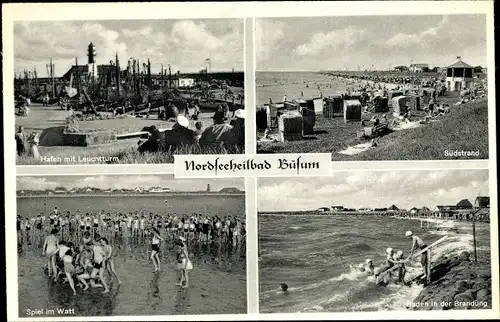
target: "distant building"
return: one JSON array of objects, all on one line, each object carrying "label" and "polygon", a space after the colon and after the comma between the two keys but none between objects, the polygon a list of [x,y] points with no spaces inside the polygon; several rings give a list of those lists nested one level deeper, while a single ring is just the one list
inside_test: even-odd
[{"label": "distant building", "polygon": [[388,211],[399,211],[399,208],[393,204],[393,205],[388,208]]},{"label": "distant building", "polygon": [[344,206],[331,206],[331,210],[334,211],[343,211],[345,209]]},{"label": "distant building", "polygon": [[490,208],[490,197],[484,196],[478,196],[475,201],[474,203],[474,207],[479,208]]},{"label": "distant building", "polygon": [[416,73],[417,72],[424,72],[424,71],[429,69],[429,65],[424,63],[419,63],[415,64],[411,64],[408,71]]},{"label": "distant building", "polygon": [[429,207],[424,206],[417,211],[420,213],[427,213],[431,212],[431,209],[427,208]]},{"label": "distant building", "polygon": [[375,208],[374,211],[377,212],[383,212],[388,211],[388,208]]},{"label": "distant building", "polygon": [[219,192],[224,193],[239,193],[241,192],[238,188],[234,187],[226,187],[222,188]]},{"label": "distant building", "polygon": [[321,207],[317,209],[317,211],[322,212],[326,212],[330,211],[330,207]]},{"label": "distant building", "polygon": [[458,56],[458,61],[451,65],[447,67],[446,82],[446,87],[448,91],[459,91],[467,89],[471,87],[473,78],[473,67],[469,65],[464,62]]},{"label": "distant building", "polygon": [[415,207],[414,207],[410,209],[410,213],[413,214],[417,214],[419,209]]},{"label": "distant building", "polygon": [[207,189],[206,190],[207,192],[211,192],[211,188],[210,184],[207,184]]},{"label": "distant building", "polygon": [[152,193],[161,193],[170,192],[170,188],[157,187],[153,187],[149,189],[149,192]]},{"label": "distant building", "polygon": [[142,187],[138,187],[134,189],[134,192],[139,193],[143,193],[144,192],[144,188]]},{"label": "distant building", "polygon": [[398,72],[404,72],[409,70],[409,68],[407,66],[402,65],[394,67],[394,70]]},{"label": "distant building", "polygon": [[458,210],[459,209],[469,209],[473,208],[473,206],[468,199],[463,199],[459,201],[456,206]]},{"label": "distant building", "polygon": [[57,187],[54,189],[54,193],[56,193],[60,194],[65,193],[67,192],[66,188],[62,187]]},{"label": "distant building", "polygon": [[450,205],[437,205],[433,210],[434,214],[435,212],[436,217],[446,218],[449,217],[453,217],[453,214],[456,209],[457,209],[456,206]]}]

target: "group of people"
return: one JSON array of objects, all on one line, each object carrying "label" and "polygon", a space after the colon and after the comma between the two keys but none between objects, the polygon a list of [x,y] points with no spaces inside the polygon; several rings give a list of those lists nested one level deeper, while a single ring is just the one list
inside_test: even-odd
[{"label": "group of people", "polygon": [[19,156],[28,156],[36,158],[41,157],[38,149],[39,138],[36,132],[32,132],[29,136],[25,133],[23,126],[19,126],[15,134],[16,147],[16,151]]},{"label": "group of people", "polygon": [[169,214],[163,215],[150,213],[140,215],[136,212],[127,214],[98,212],[81,214],[78,210],[74,215],[69,211],[62,214],[56,206],[47,217],[42,213],[35,217],[29,218],[18,215],[17,221],[18,243],[21,252],[25,249],[40,250],[47,259],[47,272],[56,281],[67,282],[75,295],[79,285],[84,292],[90,288],[104,288],[103,293],[109,292],[114,278],[121,283],[115,269],[115,258],[124,252],[135,258],[131,246],[138,246],[141,251],[146,249],[147,259],[152,261],[155,273],[161,271],[161,260],[167,257],[163,254],[175,249],[176,253],[175,259],[177,268],[180,272],[178,285],[184,288],[189,287],[189,271],[193,269],[193,264],[190,258],[190,250],[203,245],[211,246],[215,244],[220,248],[243,250],[246,234],[244,220],[231,216],[222,217],[198,214],[186,215]]},{"label": "group of people", "polygon": [[97,235],[108,238],[111,244],[116,245],[121,249],[130,250],[130,245],[145,245],[152,236],[150,228],[156,229],[165,241],[172,242],[181,237],[190,245],[211,245],[215,244],[232,248],[242,248],[245,244],[246,229],[244,220],[234,216],[219,217],[200,214],[155,214],[151,212],[142,215],[137,212],[123,213],[112,213],[101,211],[97,213],[83,213],[79,211],[62,213],[55,207],[48,217],[41,213],[35,217],[29,218],[18,215],[17,221],[19,238],[19,243],[28,248],[39,248],[41,237],[49,233],[51,229],[56,228],[63,239],[75,243],[87,232],[93,237]]},{"label": "group of people", "polygon": [[[375,267],[371,259],[366,259],[365,263],[362,263],[357,266],[359,270],[375,277],[377,285],[386,285],[397,276],[396,281],[405,284],[405,279],[406,269],[405,264],[413,258],[414,253],[420,250],[424,250],[428,247],[424,242],[421,237],[414,235],[412,231],[406,231],[405,237],[412,240],[412,246],[408,257],[404,259],[404,253],[401,249],[397,251],[390,247],[386,248],[386,258],[380,266]],[[420,260],[423,270],[422,279],[427,279],[427,264],[428,260],[426,251],[419,255],[421,256]]]},{"label": "group of people", "polygon": [[[148,132],[148,138],[145,142],[139,141],[138,152],[163,152],[176,149],[187,146],[214,147],[223,147],[230,150],[236,147],[242,149],[245,144],[245,111],[240,109],[234,112],[235,117],[228,125],[227,113],[221,108],[215,112],[212,118],[213,124],[207,127],[203,131],[203,122],[200,120],[190,120],[184,115],[177,115],[175,123],[171,130],[168,130],[162,133],[155,126],[145,127],[143,130]],[[190,128],[193,121],[195,130]]]}]

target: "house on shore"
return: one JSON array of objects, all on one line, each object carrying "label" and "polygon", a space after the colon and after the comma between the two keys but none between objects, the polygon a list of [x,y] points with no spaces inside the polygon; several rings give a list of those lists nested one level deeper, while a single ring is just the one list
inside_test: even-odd
[{"label": "house on shore", "polygon": [[415,64],[411,64],[409,68],[410,72],[416,73],[421,72],[425,72],[423,71],[429,70],[429,65],[425,63],[417,63]]},{"label": "house on shore", "polygon": [[459,209],[472,209],[473,207],[472,203],[467,199],[463,199],[459,201],[456,206],[458,210]]},{"label": "house on shore", "polygon": [[471,88],[472,82],[473,80],[474,68],[461,60],[459,57],[457,62],[447,67],[446,81],[446,85],[447,91],[459,91]]},{"label": "house on shore", "polygon": [[490,208],[490,197],[486,196],[478,196],[475,201],[474,203],[474,207],[477,208]]}]

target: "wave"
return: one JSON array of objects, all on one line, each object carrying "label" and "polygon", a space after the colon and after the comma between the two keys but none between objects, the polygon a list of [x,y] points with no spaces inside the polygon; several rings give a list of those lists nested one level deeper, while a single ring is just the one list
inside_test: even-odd
[{"label": "wave", "polygon": [[[315,289],[327,285],[346,280],[354,281],[363,276],[367,275],[351,265],[349,271],[341,274],[337,276],[317,282],[296,287],[289,287],[287,292],[300,292]],[[271,290],[262,292],[259,296],[262,299],[267,298],[274,294],[278,294],[283,293],[279,290]]]},{"label": "wave", "polygon": [[367,252],[372,250],[373,248],[369,245],[365,243],[356,243],[352,244],[349,244],[340,249],[339,250],[340,253],[345,254],[351,252],[355,253],[362,252]]}]

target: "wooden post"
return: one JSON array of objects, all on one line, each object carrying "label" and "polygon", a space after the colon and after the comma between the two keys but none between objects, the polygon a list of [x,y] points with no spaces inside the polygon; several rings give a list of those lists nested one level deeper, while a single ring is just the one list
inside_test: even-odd
[{"label": "wooden post", "polygon": [[427,255],[427,261],[426,265],[427,267],[425,268],[427,273],[427,283],[428,285],[431,281],[431,250],[429,247],[426,253]]},{"label": "wooden post", "polygon": [[120,87],[121,83],[120,76],[120,71],[119,60],[116,52],[115,62],[115,66],[116,82],[116,99],[119,100],[120,96]]},{"label": "wooden post", "polygon": [[474,257],[476,263],[477,261],[477,255],[476,238],[475,220],[475,214],[473,214],[472,225],[473,239],[474,253]]}]

